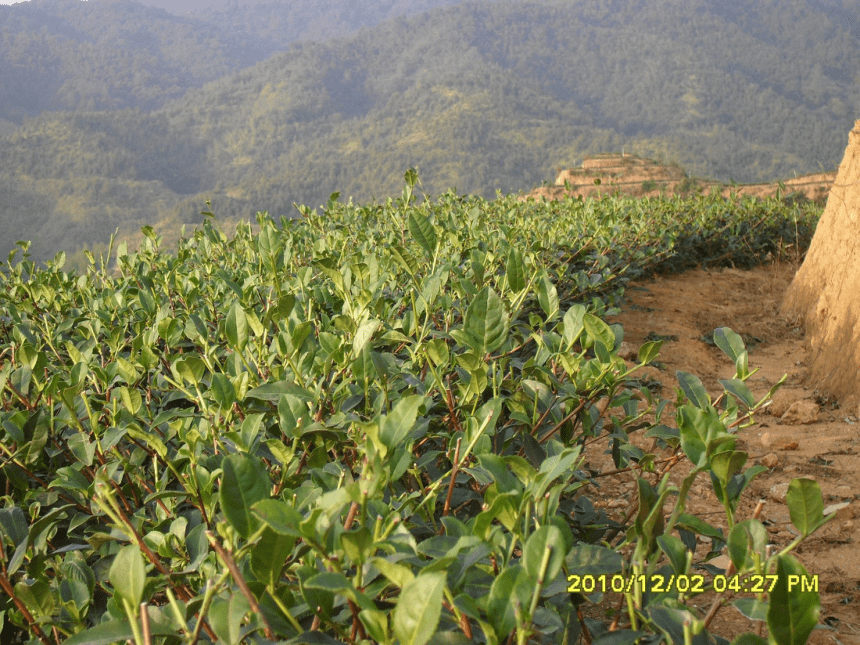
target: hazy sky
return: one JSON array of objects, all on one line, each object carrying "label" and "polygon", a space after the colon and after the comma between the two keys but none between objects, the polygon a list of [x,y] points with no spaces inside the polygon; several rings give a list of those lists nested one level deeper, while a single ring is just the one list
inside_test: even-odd
[{"label": "hazy sky", "polygon": [[[225,4],[228,0],[138,0],[143,5],[163,8],[172,13],[182,13],[201,9],[210,6],[217,6]],[[20,0],[0,0],[0,4],[5,5],[9,5],[16,4]],[[255,4],[261,0],[239,0],[239,4]]]}]

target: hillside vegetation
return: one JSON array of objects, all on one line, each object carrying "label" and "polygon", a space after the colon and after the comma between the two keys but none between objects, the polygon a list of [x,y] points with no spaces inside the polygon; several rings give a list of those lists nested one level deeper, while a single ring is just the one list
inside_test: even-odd
[{"label": "hillside vegetation", "polygon": [[[62,253],[43,268],[11,256],[0,273],[0,482],[6,494],[0,514],[0,621],[2,643],[178,645],[255,642],[319,643],[501,643],[638,642],[644,637],[680,643],[728,643],[706,633],[723,600],[768,628],[772,643],[802,645],[818,621],[819,593],[790,581],[810,578],[791,551],[825,522],[821,491],[811,479],[794,480],[785,494],[797,540],[773,551],[763,522],[738,511],[746,487],[765,467],[750,466],[733,430],[752,423],[779,384],[758,402],[745,383],[753,373],[742,337],[721,326],[711,335],[735,373],[713,400],[695,375],[679,371],[675,401],[661,400],[637,372],[658,358],[662,340],[647,341],[628,361],[619,355],[624,329],[607,323],[631,277],[693,265],[750,265],[809,244],[818,209],[776,201],[705,196],[651,201],[615,198],[537,203],[446,194],[416,201],[418,175],[410,168],[400,198],[366,206],[330,200],[323,212],[303,207],[298,220],[259,218],[257,235],[246,221],[230,237],[210,217],[170,255],[152,227],[136,253],[119,244],[110,258],[93,259],[84,274],[67,273]],[[599,502],[602,481],[636,478],[636,495],[623,522],[612,520]],[[710,488],[723,509],[701,518],[684,511],[695,482]],[[612,470],[596,472],[594,455],[611,455]],[[707,564],[728,545],[731,565]],[[612,614],[591,609],[606,595]],[[748,634],[739,642],[764,644],[763,638]],[[714,597],[713,613],[696,609]]]},{"label": "hillside vegetation", "polygon": [[[252,219],[257,211],[294,216],[293,203],[319,205],[334,191],[362,202],[397,194],[403,167],[419,167],[427,190],[437,195],[449,188],[486,197],[529,189],[552,177],[553,168],[573,166],[588,154],[621,149],[681,164],[692,175],[744,182],[778,179],[834,167],[857,112],[860,60],[856,30],[860,17],[855,3],[798,2],[615,1],[463,3],[404,17],[401,4],[379,3],[359,21],[349,7],[311,19],[309,4],[279,2],[182,18],[142,7],[134,2],[41,0],[1,10],[4,87],[0,134],[0,199],[4,223],[2,247],[9,250],[18,238],[31,239],[33,256],[44,260],[60,249],[101,248],[116,227],[125,235],[148,223],[167,229],[198,222],[207,199],[224,219]],[[326,42],[292,42],[299,32],[288,32],[280,42],[268,25],[305,25],[307,36],[343,36]],[[364,27],[345,37],[347,25]]]}]

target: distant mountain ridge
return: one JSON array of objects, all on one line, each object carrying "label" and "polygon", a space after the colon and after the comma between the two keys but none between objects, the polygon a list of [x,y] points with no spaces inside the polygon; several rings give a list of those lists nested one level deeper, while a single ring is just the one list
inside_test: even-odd
[{"label": "distant mountain ridge", "polygon": [[[258,210],[290,216],[294,203],[319,205],[334,191],[361,202],[399,193],[405,168],[418,168],[424,190],[432,196],[450,188],[486,196],[529,189],[586,155],[623,148],[640,156],[674,161],[696,176],[753,183],[833,168],[842,154],[845,138],[860,110],[860,47],[855,33],[860,7],[846,1],[725,0],[717,6],[704,0],[615,0],[425,3],[431,11],[401,16],[402,3],[378,2],[364,8],[367,25],[374,15],[390,19],[327,42],[290,42],[283,51],[269,55],[278,40],[266,17],[325,31],[361,26],[356,3],[343,3],[340,14],[319,13],[317,24],[307,15],[311,2],[273,3],[178,17],[125,0],[34,0],[31,12],[0,11],[1,62],[9,62],[8,51],[29,53],[0,68],[20,79],[15,96],[0,98],[0,118],[23,124],[15,130],[0,127],[1,253],[19,237],[33,238],[36,256],[101,244],[117,226],[127,234],[148,223],[173,228],[198,221],[208,199],[219,218],[249,218]],[[8,108],[29,87],[39,96],[100,105],[94,96],[123,109],[82,112],[47,112],[17,119]],[[88,15],[103,18],[100,39],[107,49],[35,28],[34,15],[57,15],[94,39]],[[93,81],[51,79],[51,66],[63,50],[68,68],[83,60]],[[284,43],[298,35],[284,28]]]},{"label": "distant mountain ridge", "polygon": [[221,6],[179,16],[130,0],[31,0],[10,6],[0,5],[0,88],[0,118],[20,123],[23,116],[34,116],[46,110],[157,109],[186,91],[261,61],[299,41],[325,41],[343,37],[396,16],[411,14],[451,4],[457,0],[380,0],[361,7],[358,2],[340,2],[321,6],[317,0],[264,1],[253,5]]}]

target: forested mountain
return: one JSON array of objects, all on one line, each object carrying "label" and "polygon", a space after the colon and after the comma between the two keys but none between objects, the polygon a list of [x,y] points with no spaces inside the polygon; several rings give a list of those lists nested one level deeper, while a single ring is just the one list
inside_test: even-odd
[{"label": "forested mountain", "polygon": [[226,5],[179,16],[129,0],[31,0],[11,6],[0,5],[0,121],[20,122],[24,115],[36,115],[46,110],[93,110],[135,108],[153,110],[190,89],[254,64],[300,40],[326,40],[346,36],[365,26],[372,26],[394,16],[415,13],[452,3],[456,0],[381,0],[369,3],[354,0],[321,5],[317,0],[269,0],[253,5]]},{"label": "forested mountain", "polygon": [[[16,237],[32,237],[37,256],[104,241],[117,225],[126,232],[148,223],[195,222],[207,198],[218,216],[250,217],[258,210],[290,215],[293,202],[319,205],[335,190],[360,201],[399,193],[405,168],[417,166],[425,190],[433,195],[451,187],[484,195],[528,189],[589,153],[621,149],[677,161],[694,174],[741,181],[766,180],[835,166],[841,157],[847,133],[860,113],[860,7],[846,0],[721,0],[544,0],[457,4],[407,16],[399,2],[384,1],[359,10],[357,2],[338,3],[336,12],[311,16],[311,2],[269,3],[178,17],[131,2],[34,0],[29,10],[77,15],[72,3],[104,12],[103,44],[108,33],[129,61],[111,73],[109,57],[94,79],[111,110],[42,113],[0,130],[0,207],[3,214],[2,247],[9,248]],[[49,61],[38,59],[35,44],[17,66],[22,88],[52,74]],[[23,24],[17,6],[0,11],[4,62],[12,24]],[[327,42],[295,42],[303,33],[322,39],[389,15],[397,17]],[[121,79],[152,79],[135,104]],[[56,96],[86,95],[85,80],[68,81],[68,88]],[[53,42],[46,31],[29,30],[20,42]],[[133,11],[143,48],[120,19]],[[161,76],[153,72],[160,57],[180,61]],[[248,62],[280,47],[287,49],[253,65]],[[176,67],[190,79],[184,86],[172,72]],[[81,46],[95,61],[98,45]],[[158,42],[151,34],[180,30]]]}]

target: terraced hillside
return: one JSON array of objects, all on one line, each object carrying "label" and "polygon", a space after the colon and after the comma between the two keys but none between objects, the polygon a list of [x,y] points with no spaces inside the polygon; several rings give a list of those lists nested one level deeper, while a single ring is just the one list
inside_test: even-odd
[{"label": "terraced hillside", "polygon": [[591,197],[618,193],[638,197],[649,197],[661,195],[687,195],[716,188],[726,197],[733,193],[758,197],[774,197],[779,193],[786,196],[793,195],[823,204],[826,200],[836,172],[826,172],[803,175],[779,182],[748,184],[729,184],[709,179],[691,177],[676,163],[665,163],[624,152],[599,154],[586,157],[578,168],[559,169],[553,185],[539,187],[525,195],[524,199],[532,198],[561,199],[569,195],[574,196]]}]

